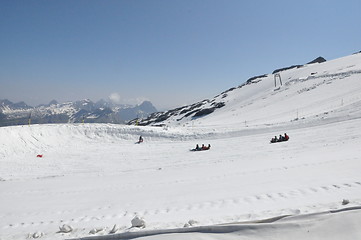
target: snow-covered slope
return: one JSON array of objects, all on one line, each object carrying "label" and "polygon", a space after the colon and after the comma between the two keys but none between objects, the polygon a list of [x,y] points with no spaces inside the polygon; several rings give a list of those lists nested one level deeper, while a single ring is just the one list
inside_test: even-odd
[{"label": "snow-covered slope", "polygon": [[228,124],[239,124],[245,122],[248,126],[278,124],[282,124],[297,120],[312,121],[320,116],[327,117],[335,117],[340,115],[344,116],[344,112],[351,112],[350,108],[355,109],[356,107],[359,115],[361,111],[361,54],[358,54],[331,61],[318,64],[313,64],[300,68],[284,71],[279,73],[281,77],[283,85],[282,86],[276,77],[276,88],[275,86],[274,75],[269,75],[257,83],[228,93],[228,96],[224,100],[226,104],[225,108],[220,109],[218,114],[207,116],[202,121],[204,125],[208,122],[224,122],[225,117]]},{"label": "snow-covered slope", "polygon": [[[198,110],[187,116],[172,115],[161,123],[167,123],[162,127],[103,124],[61,124],[0,127],[0,239],[67,239],[93,237],[92,239],[216,239],[222,240],[229,239],[327,239],[361,239],[361,154],[360,73],[361,53],[332,61],[280,72],[283,85],[274,87],[273,75],[255,79],[249,84],[222,93],[213,100],[203,102],[200,106],[188,106],[188,112]],[[270,137],[288,132],[290,141],[270,144]],[[213,107],[221,102],[225,104],[209,114],[193,117],[196,113]],[[211,149],[207,151],[188,151],[197,144],[211,144]],[[132,226],[132,220],[138,216],[145,229]],[[135,144],[141,134],[145,140],[142,144]]]},{"label": "snow-covered slope", "polygon": [[[361,113],[361,53],[326,62],[310,64],[300,67],[278,72],[282,82],[281,84],[277,75],[275,87],[275,74],[270,74],[255,78],[240,86],[229,90],[212,99],[162,113],[153,114],[150,118],[140,121],[139,124],[166,125],[216,126],[233,126],[256,127],[284,124],[288,124],[293,121],[318,121],[320,117],[333,118],[340,116],[345,116],[345,112],[352,115]],[[204,111],[210,108],[214,111]]]}]

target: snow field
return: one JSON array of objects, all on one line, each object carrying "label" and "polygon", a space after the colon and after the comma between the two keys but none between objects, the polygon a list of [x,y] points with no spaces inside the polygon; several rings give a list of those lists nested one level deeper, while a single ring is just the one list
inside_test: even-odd
[{"label": "snow field", "polygon": [[[164,229],[184,226],[190,220],[194,220],[197,226],[211,225],[229,222],[252,221],[276,216],[305,214],[341,208],[343,199],[350,200],[350,206],[358,206],[361,202],[361,181],[359,177],[361,133],[356,131],[360,120],[352,120],[314,127],[297,129],[289,133],[291,138],[289,142],[269,144],[269,138],[278,133],[257,133],[238,137],[204,132],[204,139],[198,133],[193,135],[179,130],[106,125],[58,125],[11,127],[13,136],[8,139],[11,144],[2,143],[1,196],[0,236],[9,239],[19,239],[29,233],[44,232],[42,238],[61,239],[87,236],[92,228],[107,228],[96,235],[107,234],[115,223],[121,228],[120,232],[127,232],[132,219],[137,215],[146,219],[146,229]],[[211,150],[203,152],[189,152],[197,144],[212,144]],[[61,224],[69,224],[75,229],[70,233],[57,233]],[[146,138],[144,144],[135,144],[140,133]],[[17,153],[17,145],[23,146],[27,150]],[[36,158],[36,154],[44,154],[44,158]],[[0,128],[2,134],[10,128]]]}]

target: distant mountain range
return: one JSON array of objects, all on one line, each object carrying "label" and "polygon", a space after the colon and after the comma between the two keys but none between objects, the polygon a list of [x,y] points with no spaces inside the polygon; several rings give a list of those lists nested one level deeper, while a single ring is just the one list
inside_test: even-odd
[{"label": "distant mountain range", "polygon": [[157,111],[150,101],[145,101],[139,105],[134,106],[114,104],[114,103],[103,100],[96,102],[95,103],[88,99],[73,102],[59,103],[54,100],[48,104],[35,107],[30,106],[23,102],[14,103],[6,99],[0,101],[0,126],[29,124],[29,119],[32,124],[58,123],[77,123],[81,122],[92,123],[125,123],[131,119],[148,117],[146,116]]}]

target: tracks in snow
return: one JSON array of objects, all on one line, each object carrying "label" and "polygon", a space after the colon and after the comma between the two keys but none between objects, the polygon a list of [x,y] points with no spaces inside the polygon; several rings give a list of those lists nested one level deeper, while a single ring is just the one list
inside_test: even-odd
[{"label": "tracks in snow", "polygon": [[[295,208],[289,208],[286,203],[298,200],[317,198],[318,195],[329,195],[332,200],[332,195],[338,192],[357,191],[361,192],[361,180],[359,181],[332,183],[324,185],[314,186],[310,186],[303,188],[291,189],[287,191],[277,192],[266,192],[252,195],[248,195],[222,199],[215,199],[207,201],[175,206],[165,206],[161,208],[149,209],[151,208],[142,209],[138,208],[136,209],[132,206],[128,209],[121,206],[109,205],[94,207],[86,210],[82,209],[78,210],[63,210],[48,212],[25,212],[19,215],[20,218],[24,217],[28,219],[34,218],[35,219],[42,215],[52,216],[52,220],[15,222],[7,223],[0,228],[4,230],[20,228],[38,227],[50,225],[60,226],[62,224],[69,224],[75,226],[80,223],[90,223],[95,226],[101,224],[102,221],[116,223],[125,218],[129,220],[136,215],[142,216],[147,219],[151,219],[155,216],[168,215],[177,215],[186,212],[192,212],[195,216],[204,211],[219,211],[226,208],[230,208],[239,210],[233,220],[239,220],[240,216],[244,221],[248,218],[255,218],[243,209],[252,209],[252,205],[258,208],[263,205],[267,206],[273,203],[282,201],[284,204],[284,209],[270,209],[264,208],[263,213],[268,212],[274,215],[294,214],[306,213],[320,207],[315,205],[305,206],[301,206],[302,210]],[[341,205],[341,198],[339,202],[330,202],[325,205],[325,210],[330,207],[335,209]],[[0,218],[4,219],[11,217],[12,214],[0,214]],[[67,215],[75,215],[78,217],[72,218],[62,218]],[[80,215],[86,211],[87,215]]]}]

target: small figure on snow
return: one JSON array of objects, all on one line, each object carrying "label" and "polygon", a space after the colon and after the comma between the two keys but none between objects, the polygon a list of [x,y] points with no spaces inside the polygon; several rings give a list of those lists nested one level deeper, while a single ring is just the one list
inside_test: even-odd
[{"label": "small figure on snow", "polygon": [[284,141],[283,136],[281,135],[279,135],[279,139],[278,140],[279,142]]},{"label": "small figure on snow", "polygon": [[284,140],[287,141],[288,141],[289,137],[285,132],[284,134]]},{"label": "small figure on snow", "polygon": [[209,150],[211,145],[209,143],[208,146],[205,146],[203,143],[201,147],[200,148],[198,144],[195,145],[197,146],[193,149],[190,150],[192,151],[196,151]]},{"label": "small figure on snow", "polygon": [[272,138],[270,142],[273,143],[287,141],[289,140],[289,137],[285,132],[284,135],[285,136],[279,135],[279,137],[278,139],[276,135],[274,138]]},{"label": "small figure on snow", "polygon": [[143,138],[144,137],[140,136],[138,142],[138,143],[142,143],[143,142]]},{"label": "small figure on snow", "polygon": [[210,149],[210,145],[209,143],[207,148],[203,143],[202,145],[202,150],[209,150]]}]

